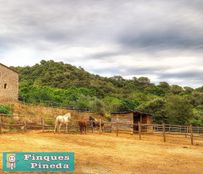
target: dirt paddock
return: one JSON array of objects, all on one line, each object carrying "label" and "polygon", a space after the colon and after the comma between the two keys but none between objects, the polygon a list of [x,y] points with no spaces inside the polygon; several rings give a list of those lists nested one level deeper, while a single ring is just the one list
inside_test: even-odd
[{"label": "dirt paddock", "polygon": [[170,173],[177,174],[201,174],[203,170],[203,141],[199,141],[195,146],[191,146],[189,140],[183,137],[171,137],[166,143],[162,142],[162,136],[146,135],[142,137],[142,140],[138,140],[138,135],[132,135],[120,134],[118,138],[113,134],[99,134],[97,133],[84,135],[74,134],[58,134],[34,132],[29,132],[24,134],[17,133],[0,135],[0,173],[2,173],[2,152],[23,152],[30,151],[34,152],[41,151],[66,151],[75,152],[75,173],[78,174],[172,174]]}]

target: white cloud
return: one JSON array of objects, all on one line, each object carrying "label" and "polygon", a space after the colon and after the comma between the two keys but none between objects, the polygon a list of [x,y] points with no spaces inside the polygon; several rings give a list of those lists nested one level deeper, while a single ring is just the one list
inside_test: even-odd
[{"label": "white cloud", "polygon": [[126,1],[120,0],[116,1],[110,0],[97,1],[93,0],[78,0],[74,1],[68,0],[23,0],[19,1],[11,0],[0,0],[0,62],[9,65],[32,65],[39,62],[42,59],[53,59],[57,61],[63,61],[77,66],[81,66],[93,73],[98,73],[105,76],[122,75],[127,78],[134,76],[148,76],[153,82],[166,81],[183,85],[187,85],[195,87],[203,85],[202,69],[203,63],[203,3],[201,0],[189,1],[191,0],[182,0],[178,1],[174,0],[169,1],[155,0],[151,1],[127,0]]}]

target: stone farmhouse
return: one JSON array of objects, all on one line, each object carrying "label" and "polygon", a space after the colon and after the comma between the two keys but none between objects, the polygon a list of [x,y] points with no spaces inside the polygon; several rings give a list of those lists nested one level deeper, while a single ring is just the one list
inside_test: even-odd
[{"label": "stone farmhouse", "polygon": [[19,81],[19,77],[18,72],[0,63],[0,101],[1,103],[6,102],[16,102],[18,99]]}]

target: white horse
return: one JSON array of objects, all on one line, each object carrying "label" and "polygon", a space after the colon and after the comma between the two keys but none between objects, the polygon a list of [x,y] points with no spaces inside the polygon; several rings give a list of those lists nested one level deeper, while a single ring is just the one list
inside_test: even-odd
[{"label": "white horse", "polygon": [[61,127],[64,123],[66,126],[66,133],[67,131],[68,123],[70,122],[71,118],[71,114],[69,113],[64,114],[66,115],[61,115],[57,116],[55,121],[55,125],[54,134],[57,130],[57,128],[60,134],[60,132]]}]

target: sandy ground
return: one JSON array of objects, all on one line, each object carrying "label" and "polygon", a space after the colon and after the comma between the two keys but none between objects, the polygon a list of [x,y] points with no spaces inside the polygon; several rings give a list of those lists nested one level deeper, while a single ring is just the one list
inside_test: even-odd
[{"label": "sandy ground", "polygon": [[147,135],[143,136],[142,140],[138,140],[138,135],[128,135],[120,134],[118,138],[113,134],[99,134],[97,133],[84,135],[74,134],[58,134],[48,133],[30,132],[23,134],[4,134],[0,135],[0,173],[4,173],[1,171],[2,165],[2,152],[8,152],[31,151],[35,152],[40,151],[66,151],[75,152],[76,161],[75,168],[76,169],[74,173],[79,174],[173,174],[199,174],[203,173],[203,140],[196,142],[194,146],[190,146],[190,140],[182,136],[174,138],[168,136],[166,143],[162,142],[162,136]]}]

